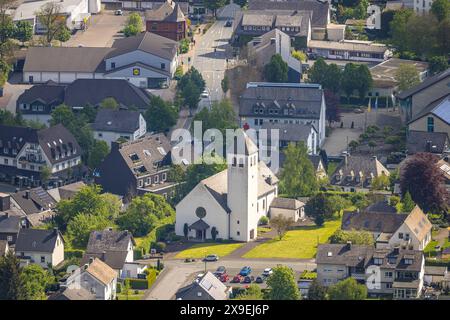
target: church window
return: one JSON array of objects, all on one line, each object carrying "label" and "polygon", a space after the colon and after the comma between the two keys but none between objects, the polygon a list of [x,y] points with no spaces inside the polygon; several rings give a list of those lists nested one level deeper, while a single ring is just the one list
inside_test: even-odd
[{"label": "church window", "polygon": [[239,158],[239,167],[243,168],[244,166],[244,159],[243,158]]},{"label": "church window", "polygon": [[241,223],[239,222],[241,221],[237,220],[237,224]]},{"label": "church window", "polygon": [[236,164],[236,157],[233,157],[232,162],[232,166],[234,166],[235,168]]},{"label": "church window", "polygon": [[206,216],[206,212],[205,208],[201,207],[198,207],[195,212],[196,216],[201,219],[205,217]]},{"label": "church window", "polygon": [[259,203],[257,203],[257,211],[259,211]]},{"label": "church window", "polygon": [[262,205],[263,207],[263,211],[265,208],[265,199],[263,199]]},{"label": "church window", "polygon": [[237,235],[240,236],[240,232],[238,231],[237,230]]}]

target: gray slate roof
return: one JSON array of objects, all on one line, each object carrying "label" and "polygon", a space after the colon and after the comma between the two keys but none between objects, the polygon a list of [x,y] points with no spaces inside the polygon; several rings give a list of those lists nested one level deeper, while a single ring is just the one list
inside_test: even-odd
[{"label": "gray slate roof", "polygon": [[450,68],[440,73],[426,79],[424,81],[417,85],[407,90],[402,91],[401,93],[396,96],[400,99],[405,99],[417,93],[422,90],[427,88],[444,79],[450,77]]},{"label": "gray slate roof", "polygon": [[[179,289],[176,294],[176,299],[187,300],[226,300],[228,297],[227,292],[227,288],[218,278],[208,271],[203,277],[189,285]],[[201,295],[197,295],[200,291]]]},{"label": "gray slate roof", "polygon": [[29,190],[24,190],[11,194],[11,196],[21,209],[28,215],[41,212],[45,210],[50,210],[56,206],[56,201],[50,196],[48,192],[41,187],[37,187]]},{"label": "gray slate roof", "polygon": [[18,236],[16,243],[15,250],[17,252],[45,252],[52,253],[56,245],[56,241],[58,235],[63,239],[59,231],[55,230],[28,229],[27,229],[21,229]]},{"label": "gray slate roof", "polygon": [[367,212],[373,212],[392,213],[397,213],[397,211],[395,207],[388,205],[390,204],[386,201],[379,201],[377,202],[372,204],[368,206],[365,210]]},{"label": "gray slate roof", "polygon": [[19,216],[8,216],[4,214],[0,213],[0,233],[13,233],[17,234],[19,231],[21,227],[21,217]]},{"label": "gray slate roof", "polygon": [[96,299],[95,295],[91,293],[85,289],[81,287],[77,289],[73,288],[63,288],[62,290],[55,293],[50,296],[49,296],[48,300],[94,300]]},{"label": "gray slate roof", "polygon": [[381,212],[344,212],[342,220],[341,230],[356,230],[361,231],[363,230],[372,232],[389,233],[394,233],[401,226],[408,216],[408,214],[391,213]]},{"label": "gray slate roof", "polygon": [[136,111],[122,110],[100,109],[97,114],[95,121],[92,125],[92,129],[96,131],[105,131],[123,133],[134,133],[139,127],[140,112]]},{"label": "gray slate roof", "polygon": [[[413,154],[421,152],[429,152],[433,153],[442,154],[449,145],[449,138],[447,133],[441,132],[432,132],[420,131],[410,130],[407,137],[406,148],[408,153]],[[429,146],[430,148],[428,150],[428,142],[430,142]]]},{"label": "gray slate roof", "polygon": [[88,243],[87,247],[86,252],[91,253],[101,253],[104,251],[128,251],[128,245],[131,240],[134,245],[134,239],[132,235],[129,231],[117,231],[106,229],[102,231],[95,231],[91,232]]},{"label": "gray slate roof", "polygon": [[271,208],[278,208],[283,209],[296,210],[304,206],[305,204],[299,200],[287,198],[275,197],[270,205]]},{"label": "gray slate roof", "polygon": [[179,4],[177,2],[174,6],[168,3],[170,2],[166,2],[154,10],[147,10],[145,13],[145,17],[146,21],[155,21],[176,22],[181,22],[185,21],[185,17]]},{"label": "gray slate roof", "polygon": [[272,123],[265,121],[261,127],[261,129],[268,129],[266,130],[275,129],[279,129],[279,138],[281,141],[298,142],[302,141],[306,142],[310,135],[312,130],[317,131],[314,126],[306,124],[284,123],[278,122],[280,123]]},{"label": "gray slate roof", "polygon": [[45,84],[39,85],[35,85],[30,88],[25,90],[18,98],[18,103],[25,103],[29,104],[38,100],[46,104],[56,103],[61,104],[64,100],[64,90],[65,86],[59,85],[52,81],[49,81]]}]

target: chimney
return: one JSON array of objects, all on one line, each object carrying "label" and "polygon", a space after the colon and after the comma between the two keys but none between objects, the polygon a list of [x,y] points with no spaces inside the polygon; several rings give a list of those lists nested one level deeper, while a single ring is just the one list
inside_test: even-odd
[{"label": "chimney", "polygon": [[94,259],[95,258],[91,257],[89,259],[89,264],[84,265],[87,266],[88,266],[93,263]]},{"label": "chimney", "polygon": [[275,38],[271,38],[270,41],[271,44],[275,44],[276,43],[276,39]]},{"label": "chimney", "polygon": [[375,155],[371,157],[373,158],[372,159],[375,161],[377,160],[377,156]]},{"label": "chimney", "polygon": [[400,248],[397,246],[393,248],[393,253],[394,255],[398,255],[399,253]]},{"label": "chimney", "polygon": [[10,209],[11,208],[10,201],[10,195],[6,194],[4,194],[0,193],[0,211],[6,211]]},{"label": "chimney", "polygon": [[102,251],[101,260],[104,261],[105,261],[106,253],[106,251]]},{"label": "chimney", "polygon": [[347,250],[351,250],[352,246],[352,242],[351,241],[347,241],[346,244],[346,248]]},{"label": "chimney", "polygon": [[59,228],[55,227],[53,229],[54,234],[58,234],[58,229]]},{"label": "chimney", "polygon": [[28,190],[26,191],[25,192],[25,197],[26,199],[30,199],[30,191]]},{"label": "chimney", "polygon": [[127,236],[129,231],[128,230],[124,230],[124,235]]},{"label": "chimney", "polygon": [[270,185],[272,185],[272,176],[270,175],[266,178],[266,182]]}]

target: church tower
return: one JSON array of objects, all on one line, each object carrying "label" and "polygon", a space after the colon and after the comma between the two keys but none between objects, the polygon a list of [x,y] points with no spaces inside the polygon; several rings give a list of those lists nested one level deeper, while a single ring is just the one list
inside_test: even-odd
[{"label": "church tower", "polygon": [[257,235],[257,206],[258,184],[258,149],[254,142],[243,132],[237,134],[234,138],[234,143],[228,148],[227,157],[228,168],[227,173],[227,205],[231,211],[229,222],[230,238],[239,241],[251,241],[256,239]]}]

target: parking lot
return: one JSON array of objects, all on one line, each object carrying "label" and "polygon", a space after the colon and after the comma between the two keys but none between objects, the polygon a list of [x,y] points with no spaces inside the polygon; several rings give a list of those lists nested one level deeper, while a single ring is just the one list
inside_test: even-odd
[{"label": "parking lot", "polygon": [[77,47],[75,46],[94,47],[111,47],[114,40],[123,36],[119,33],[124,27],[127,17],[128,12],[124,12],[124,15],[120,16],[114,15],[114,11],[108,10],[103,10],[101,14],[94,15],[91,17],[91,21],[86,31],[77,31],[75,35],[73,35],[69,41],[64,44],[66,46],[70,46]]}]

